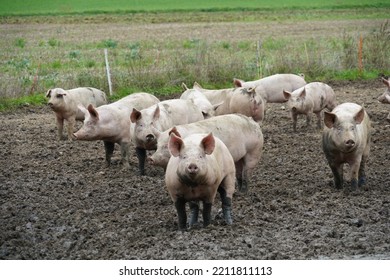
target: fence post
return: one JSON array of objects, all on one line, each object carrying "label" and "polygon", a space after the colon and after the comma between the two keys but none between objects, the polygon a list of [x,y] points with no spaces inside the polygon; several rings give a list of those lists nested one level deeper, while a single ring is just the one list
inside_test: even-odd
[{"label": "fence post", "polygon": [[363,63],[362,59],[363,53],[363,39],[362,35],[360,35],[358,51],[358,60],[359,74],[362,75],[363,69]]},{"label": "fence post", "polygon": [[258,40],[256,44],[257,50],[256,58],[257,58],[256,64],[257,62],[258,77],[259,79],[262,78],[262,65],[260,59],[261,61],[261,56],[260,52],[261,46],[261,40]]},{"label": "fence post", "polygon": [[110,97],[112,94],[112,86],[111,82],[110,71],[108,59],[108,53],[107,48],[104,49],[105,61],[107,77],[108,81],[109,89]]}]

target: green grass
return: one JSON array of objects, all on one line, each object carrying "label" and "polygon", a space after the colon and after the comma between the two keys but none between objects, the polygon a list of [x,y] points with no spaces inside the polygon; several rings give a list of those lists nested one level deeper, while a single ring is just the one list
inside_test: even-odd
[{"label": "green grass", "polygon": [[[190,87],[195,80],[210,88],[232,87],[232,77],[250,80],[281,72],[304,73],[307,81],[357,80],[374,79],[381,75],[390,75],[390,33],[388,17],[390,5],[387,1],[296,1],[164,1],[116,1],[10,1],[0,0],[0,21],[4,28],[0,42],[0,111],[22,106],[46,103],[44,95],[48,88],[58,87],[69,88],[80,86],[93,86],[108,91],[103,54],[103,49],[108,47],[112,79],[115,93],[110,99],[115,100],[132,92],[145,91],[161,96],[179,94],[182,90],[180,86],[183,81]],[[363,57],[364,68],[361,72],[357,67],[357,49],[358,39],[355,34],[340,30],[340,34],[329,36],[309,36],[296,40],[294,36],[263,36],[260,54],[257,53],[256,42],[259,38],[240,40],[225,39],[217,41],[188,37],[158,41],[158,34],[153,34],[150,39],[135,41],[108,32],[85,41],[84,35],[85,29],[77,30],[78,26],[94,23],[121,24],[185,22],[229,22],[296,23],[326,20],[346,20],[350,19],[383,19],[383,24],[364,35]],[[40,26],[36,23],[45,24],[49,31],[23,31],[26,26]],[[74,38],[62,37],[63,28],[71,28],[74,32]],[[20,28],[7,33],[8,23]]]},{"label": "green grass", "polygon": [[390,7],[390,2],[383,0],[362,0],[358,1],[354,0],[334,0],[330,1],[316,0],[292,0],[288,1],[284,0],[243,0],[239,1],[233,0],[229,0],[209,1],[205,0],[191,1],[171,0],[167,1],[153,0],[144,0],[140,1],[130,0],[66,0],[68,1],[58,0],[43,1],[37,0],[14,0],[10,1],[6,0],[0,0],[0,15],[40,15],[94,13],[117,13],[158,12],[187,11],[221,11],[244,10],[262,10],[266,9],[270,10],[281,9],[331,9],[350,8],[373,7]]}]

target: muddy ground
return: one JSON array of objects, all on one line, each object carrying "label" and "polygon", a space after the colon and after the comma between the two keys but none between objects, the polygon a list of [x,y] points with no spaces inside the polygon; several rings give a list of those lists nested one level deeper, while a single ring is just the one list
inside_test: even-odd
[{"label": "muddy ground", "polygon": [[186,232],[178,232],[176,211],[164,186],[164,173],[162,169],[147,167],[147,176],[138,176],[134,148],[130,161],[130,170],[122,170],[118,146],[114,154],[113,166],[105,168],[103,142],[72,142],[56,140],[56,126],[53,114],[47,107],[27,107],[14,111],[0,114],[0,259],[390,259],[390,179],[389,174],[390,152],[390,126],[385,119],[390,107],[378,102],[375,98],[384,91],[384,86],[379,81],[371,83],[359,83],[331,84],[337,95],[338,102],[351,101],[364,105],[372,120],[372,150],[367,169],[368,181],[367,190],[350,191],[347,187],[337,191],[333,186],[332,176],[321,149],[320,140],[321,131],[305,127],[304,117],[299,118],[297,133],[293,133],[291,120],[281,104],[270,104],[262,128],[265,140],[263,156],[251,178],[250,189],[247,194],[235,193],[233,201],[233,226],[226,226],[219,217],[220,199],[216,199],[212,212],[213,222],[208,228],[196,227]]}]

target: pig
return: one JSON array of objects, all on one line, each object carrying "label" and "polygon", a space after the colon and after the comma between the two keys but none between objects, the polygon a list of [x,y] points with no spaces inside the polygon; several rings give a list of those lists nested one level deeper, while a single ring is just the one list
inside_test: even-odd
[{"label": "pig", "polygon": [[85,116],[84,125],[75,133],[73,135],[76,140],[83,140],[88,141],[103,140],[105,149],[106,161],[107,166],[110,166],[111,160],[114,150],[115,143],[119,144],[121,148],[122,163],[125,168],[129,168],[129,148],[132,138],[134,127],[130,120],[130,115],[134,107],[140,110],[158,103],[159,99],[151,94],[147,93],[133,93],[117,101],[110,104],[100,106],[96,108],[90,103],[87,108],[80,106],[80,111],[81,109]]},{"label": "pig", "polygon": [[264,140],[260,126],[252,118],[239,114],[227,114],[184,125],[178,125],[161,133],[158,137],[157,149],[155,153],[150,156],[149,161],[152,165],[163,167],[165,169],[170,158],[170,153],[168,147],[169,134],[174,133],[181,138],[197,133],[207,133],[212,132],[214,136],[218,137],[226,146],[231,154],[235,163],[237,182],[239,191],[245,193],[248,189],[248,179],[261,158]]},{"label": "pig", "polygon": [[[378,97],[378,101],[385,104],[390,104],[390,80],[382,77],[382,80],[383,82],[387,87],[386,91],[380,96]],[[386,118],[389,123],[390,121],[390,113],[389,113]]]},{"label": "pig", "polygon": [[211,103],[206,97],[203,93],[195,89],[188,89],[186,85],[183,83],[182,85],[185,90],[180,97],[180,99],[189,100],[193,100],[194,104],[200,108],[203,114],[205,119],[208,118],[213,117],[215,114],[215,110],[218,106],[219,105],[215,106],[211,104]]},{"label": "pig", "polygon": [[255,88],[257,94],[261,95],[264,101],[268,103],[283,103],[287,101],[284,97],[283,90],[291,92],[306,85],[306,81],[302,75],[288,74],[275,74],[258,80],[245,82],[242,80],[234,78],[234,83],[235,87]]},{"label": "pig", "polygon": [[380,96],[378,97],[378,101],[385,104],[390,104],[390,78],[389,80],[382,77],[382,81],[387,87],[386,91]]},{"label": "pig", "polygon": [[141,175],[145,175],[145,168],[144,168],[146,157],[146,150],[155,150],[157,147],[157,140],[156,133],[159,133],[175,125],[176,125],[194,122],[205,119],[202,112],[193,102],[192,100],[174,99],[170,99],[158,103],[142,110],[133,109],[130,116],[131,122],[135,124],[133,139],[136,147],[136,151],[139,162],[139,170]]},{"label": "pig", "polygon": [[256,121],[260,123],[263,121],[264,117],[265,107],[265,103],[262,97],[256,93],[255,88],[233,88],[214,90],[206,89],[202,88],[199,84],[195,82],[193,88],[197,90],[202,92],[206,97],[215,107],[215,116],[234,113],[239,113],[251,117]]},{"label": "pig", "polygon": [[211,218],[211,210],[217,191],[219,192],[222,204],[222,211],[224,219],[227,224],[232,224],[232,201],[235,185],[235,169],[233,159],[229,151],[223,142],[211,133],[207,134],[193,134],[185,138],[181,138],[172,133],[169,139],[168,145],[171,155],[170,159],[167,166],[165,177],[165,183],[168,191],[177,211],[178,217],[178,224],[179,230],[185,230],[187,226],[187,218],[185,206],[186,202],[190,202],[191,216],[189,223],[190,227],[197,223],[199,208],[198,201],[203,201],[203,226],[205,227],[210,224]]},{"label": "pig", "polygon": [[298,114],[302,114],[306,115],[307,126],[310,127],[311,117],[313,113],[317,115],[317,128],[320,129],[322,120],[321,119],[321,114],[323,109],[326,108],[330,111],[336,107],[336,99],[335,94],[332,88],[328,85],[324,83],[320,82],[313,82],[291,92],[284,90],[283,92],[289,108],[291,112],[291,116],[293,121],[293,129],[296,133],[297,117]]},{"label": "pig", "polygon": [[78,107],[79,104],[86,107],[90,104],[97,106],[107,104],[106,94],[102,91],[95,88],[87,87],[78,88],[66,90],[59,88],[49,89],[46,94],[46,97],[49,98],[48,104],[55,113],[58,131],[58,137],[61,141],[63,138],[63,130],[64,120],[67,120],[67,135],[69,140],[73,140],[72,137],[76,120],[80,121],[84,121],[84,115]]},{"label": "pig", "polygon": [[322,145],[323,151],[333,174],[335,187],[339,189],[343,187],[343,167],[344,163],[349,163],[351,174],[351,186],[353,190],[366,184],[366,177],[365,170],[366,162],[370,152],[371,126],[369,116],[363,107],[354,103],[342,103],[334,108],[331,112],[324,112],[324,123],[325,125],[322,136]]}]

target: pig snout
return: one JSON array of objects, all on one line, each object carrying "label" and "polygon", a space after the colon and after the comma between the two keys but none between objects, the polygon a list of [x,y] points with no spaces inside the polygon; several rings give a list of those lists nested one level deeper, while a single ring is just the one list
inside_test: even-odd
[{"label": "pig snout", "polygon": [[199,169],[197,165],[193,163],[192,163],[188,165],[187,170],[190,175],[196,175],[198,173]]},{"label": "pig snout", "polygon": [[345,141],[345,146],[348,148],[353,148],[355,145],[355,141],[351,139],[349,139]]},{"label": "pig snout", "polygon": [[152,134],[148,134],[146,137],[146,141],[149,142],[151,142],[155,140],[155,136]]}]

